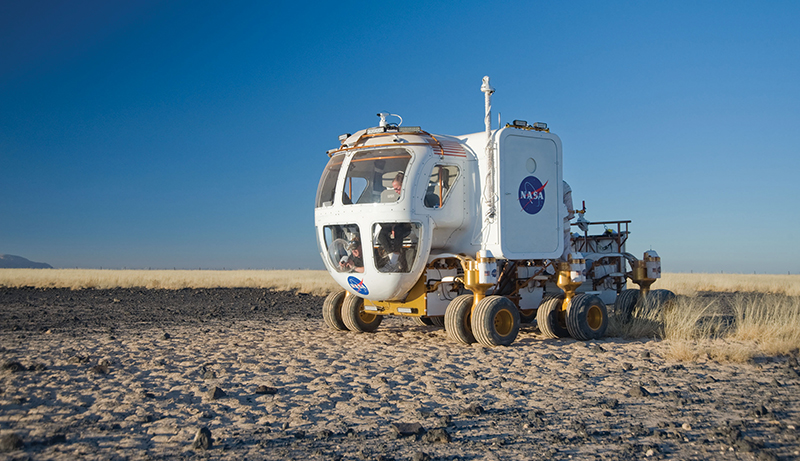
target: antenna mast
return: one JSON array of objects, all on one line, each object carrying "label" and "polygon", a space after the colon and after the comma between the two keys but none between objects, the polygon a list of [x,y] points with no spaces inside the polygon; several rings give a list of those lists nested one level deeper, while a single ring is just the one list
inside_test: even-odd
[{"label": "antenna mast", "polygon": [[484,76],[482,83],[481,90],[485,95],[485,118],[486,144],[485,151],[487,158],[488,171],[485,191],[484,192],[484,198],[488,208],[487,219],[492,220],[495,216],[494,171],[494,154],[493,141],[491,133],[491,97],[495,90],[491,86],[489,82],[489,76]]}]

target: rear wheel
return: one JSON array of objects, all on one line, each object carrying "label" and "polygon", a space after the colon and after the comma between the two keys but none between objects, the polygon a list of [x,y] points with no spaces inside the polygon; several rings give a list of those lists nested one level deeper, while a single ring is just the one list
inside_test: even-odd
[{"label": "rear wheel", "polygon": [[508,346],[515,340],[518,334],[520,323],[519,310],[509,299],[502,296],[489,296],[480,301],[473,312],[471,321],[473,334],[478,342],[487,346]]},{"label": "rear wheel", "polygon": [[608,325],[608,318],[606,305],[597,295],[593,295],[583,293],[575,295],[571,300],[566,317],[567,328],[571,336],[576,339],[583,340],[588,340],[599,339],[604,335]]},{"label": "rear wheel", "polygon": [[569,332],[566,325],[565,313],[562,308],[564,297],[563,293],[545,299],[540,305],[537,311],[537,322],[540,332],[547,338],[560,338],[569,337]]},{"label": "rear wheel", "polygon": [[448,337],[453,340],[465,344],[470,344],[475,342],[475,338],[472,331],[471,322],[471,317],[473,301],[473,295],[469,294],[458,296],[451,301],[448,306],[444,317],[445,327]]},{"label": "rear wheel", "polygon": [[643,297],[643,308],[644,310],[643,315],[654,314],[659,314],[669,308],[675,300],[677,296],[672,292],[665,289],[658,289],[656,290],[651,290]]},{"label": "rear wheel", "polygon": [[323,318],[326,325],[332,329],[340,331],[346,331],[347,329],[342,319],[341,311],[344,299],[347,294],[345,290],[340,290],[330,293],[323,302]]},{"label": "rear wheel", "polygon": [[626,289],[618,295],[614,303],[614,311],[617,318],[623,322],[628,322],[632,317],[635,308],[640,299],[640,290],[636,289]]},{"label": "rear wheel", "polygon": [[364,299],[354,295],[348,295],[344,300],[341,311],[343,322],[349,331],[360,332],[371,332],[376,330],[382,321],[382,316],[369,312],[364,310]]},{"label": "rear wheel", "polygon": [[650,295],[651,295],[656,297],[660,305],[665,306],[671,304],[677,297],[672,291],[664,289],[651,290]]}]

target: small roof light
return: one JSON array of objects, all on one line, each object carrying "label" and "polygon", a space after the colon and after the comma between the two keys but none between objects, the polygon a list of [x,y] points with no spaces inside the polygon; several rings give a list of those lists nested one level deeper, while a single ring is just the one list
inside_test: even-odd
[{"label": "small roof light", "polygon": [[543,131],[547,131],[547,123],[541,122],[535,122],[533,126],[535,130]]},{"label": "small roof light", "polygon": [[366,135],[367,134],[374,134],[383,133],[386,131],[385,127],[374,127],[367,129]]},{"label": "small roof light", "polygon": [[417,126],[401,126],[400,128],[399,126],[399,131],[405,133],[417,133],[421,132],[421,127]]},{"label": "small roof light", "polygon": [[528,125],[527,121],[521,120],[514,120],[511,124],[515,127],[527,127]]},{"label": "small roof light", "polygon": [[349,133],[345,133],[347,134],[343,134],[338,137],[339,141],[343,144],[346,140],[346,139],[350,137],[352,135]]}]

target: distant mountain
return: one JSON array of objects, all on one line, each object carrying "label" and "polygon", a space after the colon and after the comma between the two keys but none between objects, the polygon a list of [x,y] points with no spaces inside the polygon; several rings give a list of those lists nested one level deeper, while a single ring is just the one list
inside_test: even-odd
[{"label": "distant mountain", "polygon": [[20,256],[8,255],[2,254],[4,255],[0,255],[0,268],[52,268],[52,266],[46,263],[34,262]]}]

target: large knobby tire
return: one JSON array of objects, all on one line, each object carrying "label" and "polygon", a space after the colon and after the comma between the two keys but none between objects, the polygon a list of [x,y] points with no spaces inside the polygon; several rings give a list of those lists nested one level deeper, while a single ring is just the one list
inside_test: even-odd
[{"label": "large knobby tire", "polygon": [[640,299],[640,290],[636,289],[625,289],[617,297],[614,303],[614,311],[617,318],[624,323],[630,321],[636,306]]},{"label": "large knobby tire", "polygon": [[411,317],[414,324],[418,326],[431,326],[434,324],[433,323],[429,317],[419,316],[413,316],[415,317]]},{"label": "large knobby tire", "polygon": [[480,301],[475,308],[471,318],[472,331],[476,340],[480,343],[487,346],[508,346],[515,340],[519,332],[520,322],[519,311],[512,301],[502,296],[488,296]]},{"label": "large knobby tire", "polygon": [[564,338],[569,337],[569,332],[566,325],[565,313],[562,308],[564,297],[563,293],[551,297],[547,297],[540,305],[537,311],[537,321],[538,327],[542,335],[546,338]]},{"label": "large knobby tire", "polygon": [[434,316],[428,318],[431,322],[432,326],[439,327],[441,327],[440,328],[445,326],[445,323],[444,316]]},{"label": "large knobby tire", "polygon": [[664,289],[659,289],[655,290],[651,290],[644,296],[641,308],[643,317],[655,315],[659,315],[670,307],[676,299],[676,295],[671,291]]},{"label": "large knobby tire", "polygon": [[[519,309],[520,319],[521,324],[527,324],[534,323],[537,317],[537,310],[538,306],[530,309]],[[545,300],[546,295],[543,292],[543,297],[539,300],[539,304]]]},{"label": "large knobby tire", "polygon": [[671,303],[673,303],[677,297],[672,291],[664,289],[658,289],[654,290],[651,290],[650,295],[656,297],[660,305],[664,308],[669,307]]},{"label": "large knobby tire", "polygon": [[535,320],[537,315],[537,309],[519,309],[520,323],[528,324]]},{"label": "large knobby tire", "polygon": [[607,308],[604,302],[596,295],[582,293],[576,295],[571,299],[566,318],[567,328],[571,336],[576,339],[583,340],[592,340],[601,338],[605,333],[608,326],[608,319]]},{"label": "large knobby tire", "polygon": [[467,294],[458,296],[451,301],[448,306],[444,317],[445,327],[448,337],[453,340],[465,344],[470,344],[475,342],[475,338],[472,331],[471,319],[473,300],[473,295]]},{"label": "large knobby tire", "polygon": [[330,293],[323,302],[323,318],[326,325],[332,329],[340,331],[347,331],[347,328],[343,322],[341,313],[343,302],[347,293],[345,290],[340,290]]},{"label": "large knobby tire", "polygon": [[371,332],[376,330],[382,321],[382,316],[364,310],[364,302],[363,298],[350,294],[344,300],[341,311],[343,321],[348,330],[355,332]]}]

